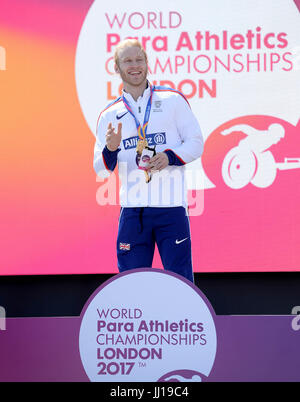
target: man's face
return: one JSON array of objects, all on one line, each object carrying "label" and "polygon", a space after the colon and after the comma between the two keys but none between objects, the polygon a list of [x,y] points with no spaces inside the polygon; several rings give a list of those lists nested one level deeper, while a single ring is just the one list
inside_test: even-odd
[{"label": "man's face", "polygon": [[128,84],[132,86],[140,86],[145,82],[147,78],[148,68],[144,54],[140,48],[136,46],[132,46],[123,49],[119,52],[118,63],[115,67],[116,72],[119,73],[124,84]]}]

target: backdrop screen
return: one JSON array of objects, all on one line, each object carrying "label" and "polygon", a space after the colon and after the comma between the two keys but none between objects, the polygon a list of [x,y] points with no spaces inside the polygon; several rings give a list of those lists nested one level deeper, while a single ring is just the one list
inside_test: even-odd
[{"label": "backdrop screen", "polygon": [[[116,173],[106,180],[99,179],[93,169],[93,153],[97,120],[100,112],[121,93],[120,78],[114,72],[113,53],[118,42],[128,37],[138,38],[147,50],[149,61],[149,80],[155,84],[171,86],[186,96],[200,124],[205,142],[202,158],[187,165],[187,176],[194,272],[300,271],[300,2],[296,0],[228,0],[224,2],[217,0],[154,0],[150,2],[111,0],[107,2],[100,0],[0,0],[0,123],[1,141],[1,236],[0,275],[117,273],[116,244],[119,210],[119,181]],[[153,267],[162,268],[159,255],[156,250]]]}]

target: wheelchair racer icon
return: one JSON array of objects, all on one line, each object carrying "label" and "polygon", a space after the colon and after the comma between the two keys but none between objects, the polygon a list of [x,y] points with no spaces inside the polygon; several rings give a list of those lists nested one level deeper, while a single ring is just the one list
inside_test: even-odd
[{"label": "wheelchair racer icon", "polygon": [[221,135],[226,136],[236,132],[242,132],[247,136],[239,141],[238,145],[231,149],[225,156],[222,165],[222,176],[226,185],[233,189],[241,189],[250,183],[259,188],[265,188],[269,186],[274,182],[277,173],[277,169],[282,170],[286,170],[300,168],[300,158],[290,158],[286,157],[283,162],[279,163],[275,161],[274,157],[269,148],[283,139],[285,135],[285,129],[280,123],[273,123],[265,130],[258,130],[247,124],[238,124],[231,127],[220,132]]},{"label": "wheelchair racer icon", "polygon": [[175,370],[163,375],[163,376],[158,379],[158,382],[201,382],[205,381],[206,377],[206,376],[199,372],[192,370],[184,369],[180,369],[182,370]]}]

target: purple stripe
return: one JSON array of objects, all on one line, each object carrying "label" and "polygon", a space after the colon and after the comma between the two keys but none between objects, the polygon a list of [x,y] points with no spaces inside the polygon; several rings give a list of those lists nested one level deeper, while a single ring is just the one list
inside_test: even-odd
[{"label": "purple stripe", "polygon": [[[206,381],[271,381],[300,381],[300,362],[299,341],[300,331],[294,331],[291,326],[293,316],[215,316],[218,342],[216,360],[211,373]],[[19,318],[7,319],[5,331],[0,331],[0,354],[1,358],[0,371],[0,381],[88,381],[80,359],[78,341],[81,317],[63,317],[61,318]]]}]

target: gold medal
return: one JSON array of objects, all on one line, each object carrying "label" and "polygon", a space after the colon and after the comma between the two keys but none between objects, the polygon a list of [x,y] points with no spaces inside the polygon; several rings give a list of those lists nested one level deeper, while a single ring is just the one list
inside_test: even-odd
[{"label": "gold medal", "polygon": [[[139,139],[137,143],[136,152],[140,158],[145,148],[148,148],[148,142],[146,138],[144,139]],[[145,177],[146,183],[149,183],[151,179],[151,172],[144,170]]]},{"label": "gold medal", "polygon": [[139,139],[137,143],[136,152],[140,155],[141,155],[143,151],[148,145],[148,143],[146,139]]},{"label": "gold medal", "polygon": [[145,175],[146,183],[149,183],[151,179],[152,175],[151,171],[146,171],[146,170],[144,171]]}]

